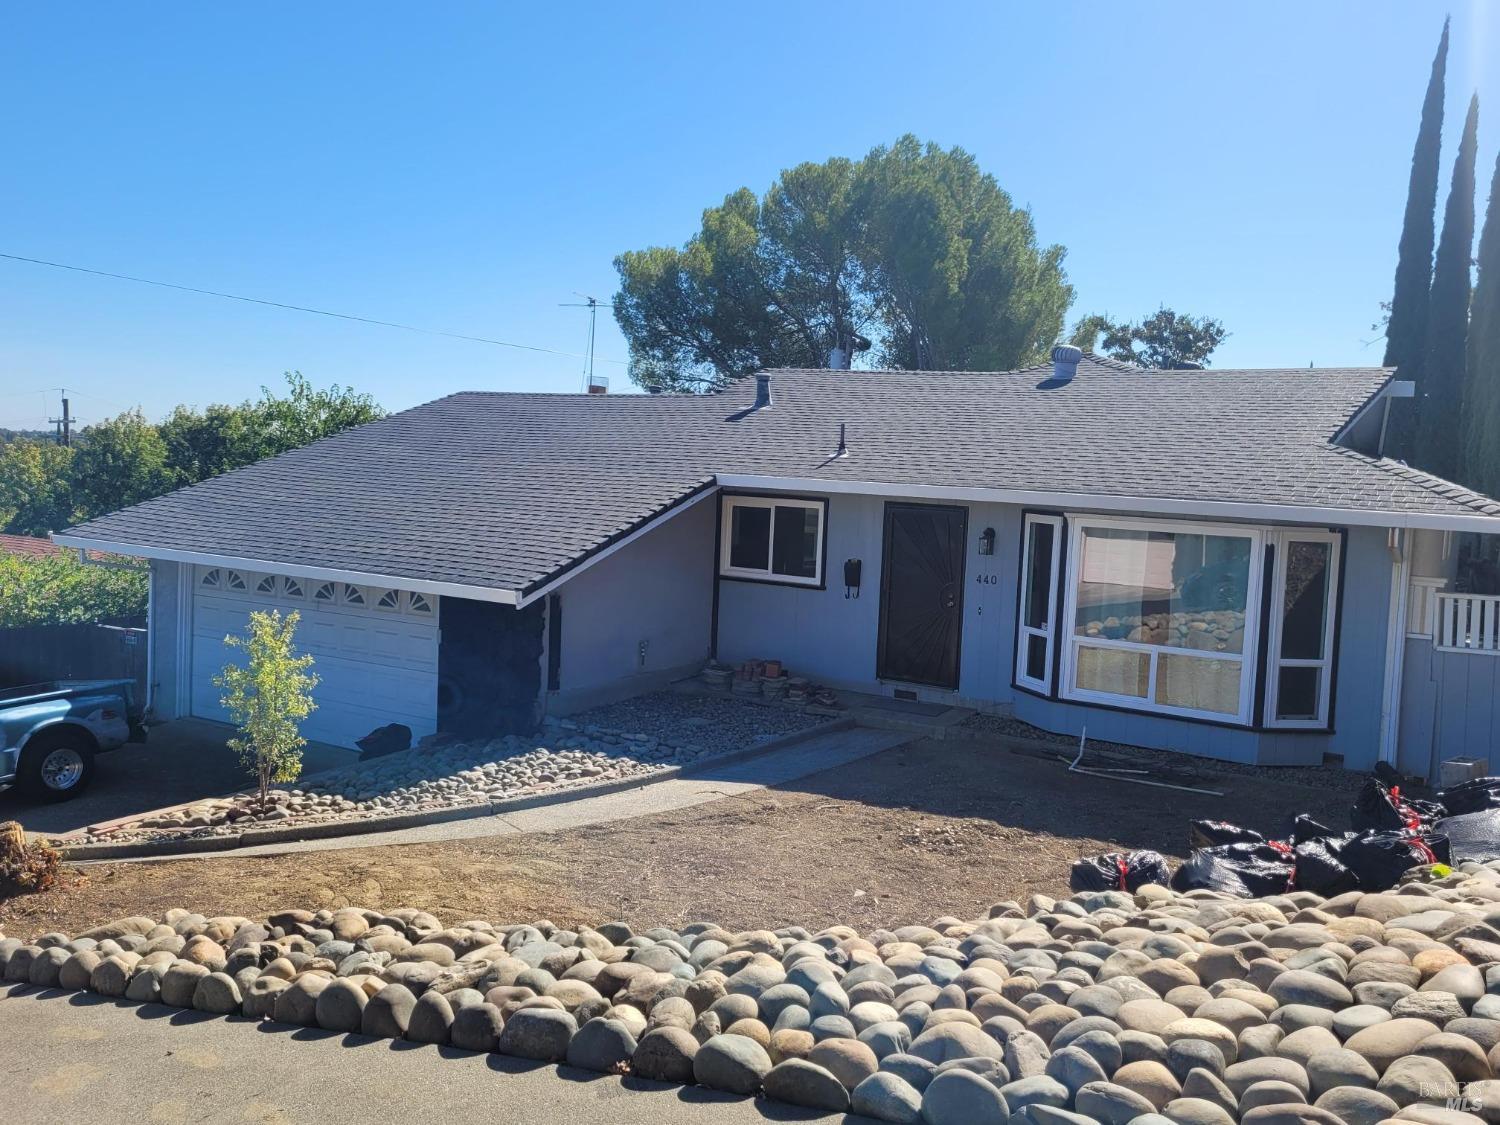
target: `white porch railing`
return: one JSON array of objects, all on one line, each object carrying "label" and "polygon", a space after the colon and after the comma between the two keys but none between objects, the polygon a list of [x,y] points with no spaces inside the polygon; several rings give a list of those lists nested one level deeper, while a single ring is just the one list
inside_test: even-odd
[{"label": "white porch railing", "polygon": [[1491,596],[1441,592],[1436,594],[1436,614],[1435,649],[1447,651],[1500,655],[1500,596]]},{"label": "white porch railing", "polygon": [[1410,581],[1407,603],[1407,636],[1412,637],[1430,639],[1434,637],[1437,613],[1437,596],[1447,585],[1447,579],[1413,576]]}]

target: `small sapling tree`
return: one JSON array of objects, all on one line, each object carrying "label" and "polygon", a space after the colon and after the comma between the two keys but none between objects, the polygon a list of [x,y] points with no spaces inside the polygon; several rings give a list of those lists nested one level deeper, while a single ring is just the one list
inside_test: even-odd
[{"label": "small sapling tree", "polygon": [[307,740],[301,736],[299,724],[317,707],[311,695],[320,678],[310,671],[314,658],[297,654],[292,640],[301,615],[294,611],[284,617],[275,610],[252,612],[244,635],[227,635],[224,643],[245,653],[244,664],[229,663],[213,681],[223,692],[221,699],[239,729],[239,736],[229,740],[229,745],[257,776],[260,810],[266,811],[271,783],[293,781],[300,775],[302,752]]}]

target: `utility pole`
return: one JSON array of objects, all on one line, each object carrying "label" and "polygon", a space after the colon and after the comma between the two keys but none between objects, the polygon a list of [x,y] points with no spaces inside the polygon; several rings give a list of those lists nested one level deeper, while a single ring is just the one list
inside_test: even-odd
[{"label": "utility pole", "polygon": [[49,418],[48,422],[57,426],[57,443],[65,447],[71,445],[71,425],[70,404],[65,389],[60,389],[62,393],[61,404],[61,416],[57,418]]}]

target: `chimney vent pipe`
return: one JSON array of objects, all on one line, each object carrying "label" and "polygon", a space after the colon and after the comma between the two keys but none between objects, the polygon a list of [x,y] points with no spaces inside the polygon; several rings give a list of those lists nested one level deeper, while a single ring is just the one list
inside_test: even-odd
[{"label": "chimney vent pipe", "polygon": [[753,409],[758,410],[772,406],[774,402],[772,391],[770,374],[756,374],[756,396]]}]

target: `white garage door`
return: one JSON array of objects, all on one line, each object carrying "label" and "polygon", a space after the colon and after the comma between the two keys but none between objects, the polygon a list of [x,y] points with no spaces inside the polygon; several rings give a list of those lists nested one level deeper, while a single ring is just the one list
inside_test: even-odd
[{"label": "white garage door", "polygon": [[347,747],[377,727],[397,721],[411,728],[414,740],[436,730],[438,651],[438,597],[412,592],[235,570],[221,567],[197,567],[194,576],[192,659],[192,714],[209,719],[230,722],[212,678],[240,652],[223,644],[225,635],[244,633],[251,610],[271,608],[301,613],[295,646],[312,657],[320,682],[314,692],[317,708],[301,726],[305,738]]}]

